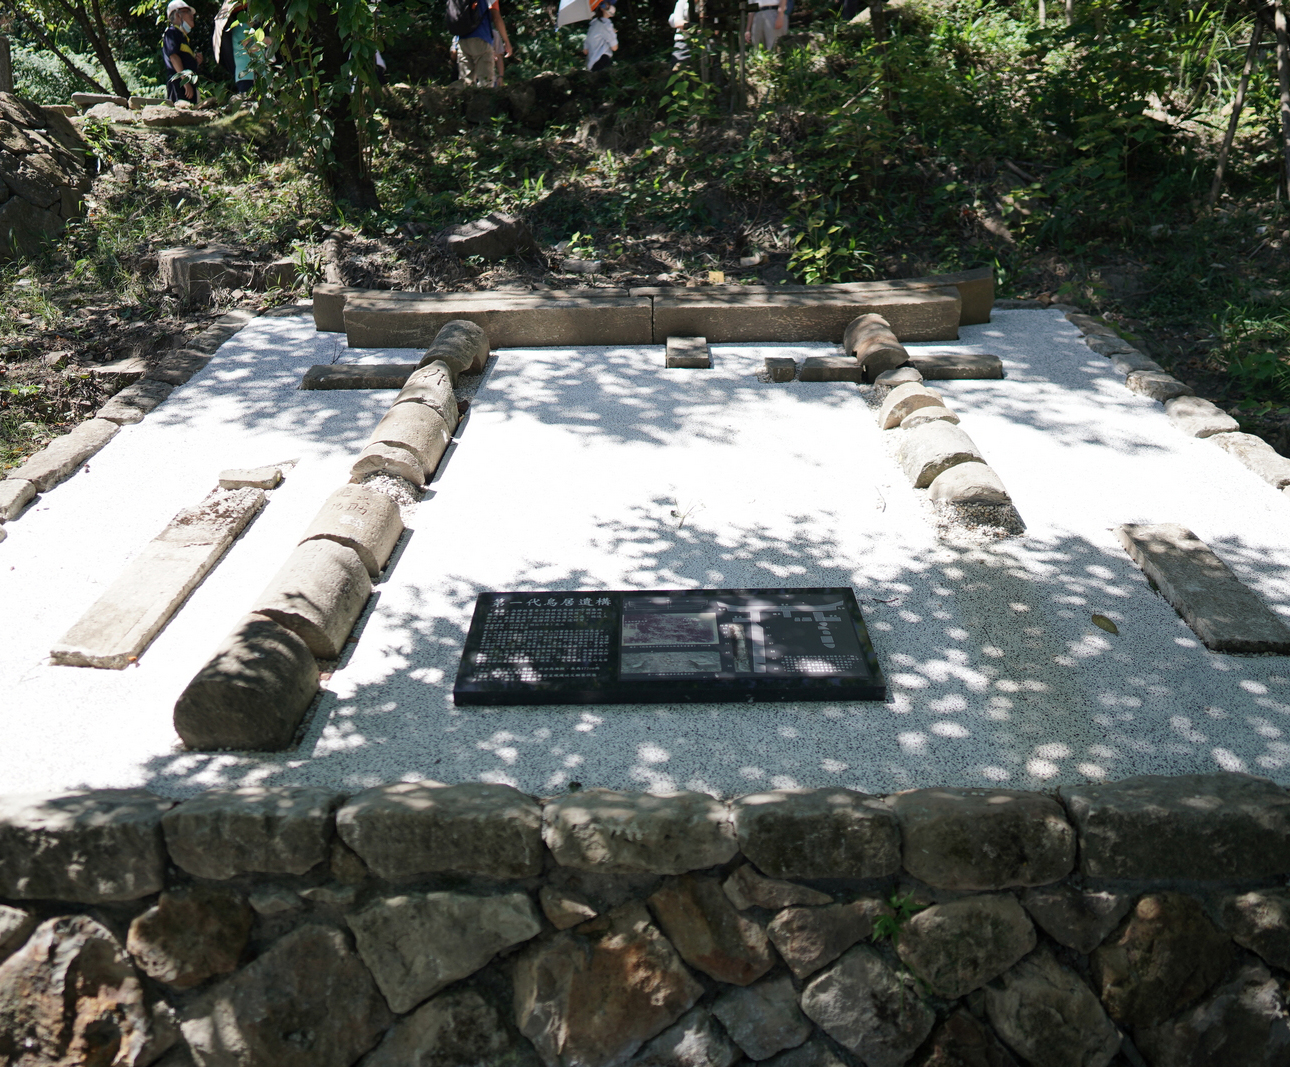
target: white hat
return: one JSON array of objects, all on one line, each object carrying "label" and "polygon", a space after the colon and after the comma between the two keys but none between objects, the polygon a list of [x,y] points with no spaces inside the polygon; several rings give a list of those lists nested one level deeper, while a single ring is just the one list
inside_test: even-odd
[{"label": "white hat", "polygon": [[167,18],[171,17],[176,11],[187,9],[192,10],[192,5],[186,0],[170,0],[166,10]]}]

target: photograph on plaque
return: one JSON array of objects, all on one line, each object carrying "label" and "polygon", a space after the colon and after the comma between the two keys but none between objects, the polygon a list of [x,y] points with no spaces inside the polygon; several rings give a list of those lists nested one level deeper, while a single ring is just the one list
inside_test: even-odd
[{"label": "photograph on plaque", "polygon": [[605,591],[485,593],[478,596],[454,690],[456,704],[651,703],[859,700],[886,700],[886,686],[853,590],[842,588]]}]

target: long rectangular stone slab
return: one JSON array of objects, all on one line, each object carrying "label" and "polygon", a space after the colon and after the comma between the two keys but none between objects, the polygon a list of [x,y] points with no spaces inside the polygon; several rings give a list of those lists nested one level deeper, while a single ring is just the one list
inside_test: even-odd
[{"label": "long rectangular stone slab", "polygon": [[252,488],[233,490],[214,489],[197,507],[184,510],[156,537],[50,651],[54,664],[122,669],[137,659],[264,504],[264,491]]},{"label": "long rectangular stone slab", "polygon": [[704,335],[711,342],[840,342],[848,324],[856,318],[869,313],[881,315],[901,341],[957,340],[961,302],[954,288],[904,292],[856,293],[804,286],[807,291],[775,291],[762,292],[704,287],[673,290],[671,294],[653,297],[654,339],[675,335]]},{"label": "long rectangular stone slab", "polygon": [[9,473],[9,477],[27,480],[33,484],[38,492],[43,492],[66,479],[110,441],[120,428],[116,423],[105,419],[95,418],[80,424],[64,436],[56,438],[42,450],[29,457],[21,467]]},{"label": "long rectangular stone slab", "polygon": [[378,347],[429,347],[441,327],[455,318],[474,322],[486,332],[493,348],[567,345],[652,344],[651,300],[643,298],[590,296],[559,293],[528,294],[496,293],[462,299],[459,294],[371,294],[346,298],[344,317],[348,345],[353,348]]},{"label": "long rectangular stone slab", "polygon": [[909,363],[919,371],[925,380],[1001,379],[1004,375],[1002,360],[997,356],[988,354],[958,353],[929,353],[911,352],[909,356]]},{"label": "long rectangular stone slab", "polygon": [[302,378],[300,390],[402,389],[408,379],[417,370],[417,363],[407,364],[373,364],[369,365],[341,364],[316,365],[311,367]]},{"label": "long rectangular stone slab", "polygon": [[1178,524],[1123,525],[1116,531],[1127,552],[1207,647],[1216,652],[1290,654],[1290,629],[1194,533]]}]

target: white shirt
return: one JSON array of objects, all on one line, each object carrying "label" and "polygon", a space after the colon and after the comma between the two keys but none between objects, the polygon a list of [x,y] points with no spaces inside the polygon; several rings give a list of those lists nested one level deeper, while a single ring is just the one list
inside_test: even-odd
[{"label": "white shirt", "polygon": [[590,24],[584,46],[587,52],[587,69],[590,70],[598,60],[607,54],[611,54],[618,44],[618,39],[611,21],[605,18],[594,18]]}]

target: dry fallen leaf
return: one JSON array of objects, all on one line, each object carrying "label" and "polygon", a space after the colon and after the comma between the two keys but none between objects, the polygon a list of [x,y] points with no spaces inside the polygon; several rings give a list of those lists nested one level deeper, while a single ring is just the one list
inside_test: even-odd
[{"label": "dry fallen leaf", "polygon": [[1094,613],[1091,618],[1094,624],[1105,631],[1112,634],[1118,634],[1118,628],[1114,622],[1109,618],[1103,615]]}]

